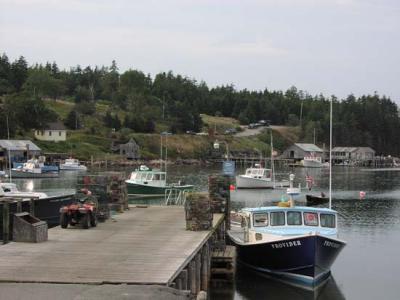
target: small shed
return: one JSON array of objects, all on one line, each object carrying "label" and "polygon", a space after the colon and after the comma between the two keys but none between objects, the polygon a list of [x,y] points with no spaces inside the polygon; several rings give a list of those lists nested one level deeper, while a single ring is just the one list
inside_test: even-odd
[{"label": "small shed", "polygon": [[48,124],[47,128],[42,130],[35,130],[34,134],[36,139],[38,140],[45,141],[52,141],[56,142],[61,141],[66,141],[67,131],[65,126],[59,121],[57,122],[53,122]]},{"label": "small shed", "polygon": [[343,162],[348,161],[346,162],[357,161],[366,161],[373,160],[375,156],[375,150],[369,147],[334,147],[332,150],[332,159],[339,162]]},{"label": "small shed", "polygon": [[0,152],[0,160],[8,161],[8,154],[10,154],[11,161],[14,162],[26,161],[28,159],[32,157],[38,157],[41,153],[41,149],[35,144],[29,140],[0,140],[0,149],[2,149]]},{"label": "small shed", "polygon": [[[127,159],[139,159],[140,157],[140,148],[139,146],[133,138],[131,138],[126,144],[122,144],[118,145],[120,155],[125,157]],[[114,148],[115,150],[115,145]]]},{"label": "small shed", "polygon": [[280,157],[280,158],[285,159],[293,159],[297,161],[303,160],[305,158],[303,157],[311,156],[320,157],[324,158],[324,151],[320,148],[314,144],[300,143],[295,143],[284,151]]}]

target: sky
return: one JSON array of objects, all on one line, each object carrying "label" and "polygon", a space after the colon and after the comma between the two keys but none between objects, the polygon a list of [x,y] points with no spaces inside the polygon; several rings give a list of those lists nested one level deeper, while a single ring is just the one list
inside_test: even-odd
[{"label": "sky", "polygon": [[152,75],[169,70],[196,80],[206,82],[209,87],[220,85],[233,84],[236,89],[261,90],[286,90],[292,86],[314,95],[321,93],[327,96],[334,95],[342,99],[351,94],[358,96],[376,93],[387,96],[400,104],[400,1],[396,0],[158,0],[60,0],[0,0],[0,53],[5,53],[12,61],[23,55],[30,64],[56,61],[62,70],[78,65],[109,66],[115,59],[121,73],[129,69],[137,69]]}]

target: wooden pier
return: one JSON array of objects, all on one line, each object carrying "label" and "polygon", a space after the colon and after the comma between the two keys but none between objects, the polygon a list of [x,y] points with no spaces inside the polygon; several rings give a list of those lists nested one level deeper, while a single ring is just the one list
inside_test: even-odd
[{"label": "wooden pier", "polygon": [[224,214],[214,214],[212,230],[203,231],[189,231],[185,229],[185,212],[183,207],[171,206],[153,206],[145,208],[132,207],[129,211],[116,215],[114,220],[109,220],[105,223],[99,223],[97,227],[88,229],[74,228],[62,229],[58,227],[53,228],[48,231],[48,241],[43,243],[18,243],[12,242],[0,247],[0,282],[66,284],[64,283],[98,284],[160,285],[189,290],[194,294],[207,287],[210,273],[211,249],[210,243],[219,227],[224,226]]}]

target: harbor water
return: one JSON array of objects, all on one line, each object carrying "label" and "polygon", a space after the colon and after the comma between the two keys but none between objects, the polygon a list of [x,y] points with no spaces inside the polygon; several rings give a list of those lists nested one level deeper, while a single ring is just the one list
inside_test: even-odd
[{"label": "harbor water", "polygon": [[[265,277],[238,265],[235,283],[231,286],[219,286],[212,288],[210,299],[399,299],[400,285],[397,273],[400,268],[400,171],[365,170],[346,167],[334,167],[333,172],[333,208],[339,212],[339,237],[348,243],[332,267],[332,276],[326,285],[314,292],[298,289]],[[19,179],[13,180],[21,190],[45,191],[50,194],[59,192],[61,188],[66,191],[74,190],[79,172],[62,172],[59,178],[51,179]],[[232,208],[266,206],[287,197],[284,190],[239,190],[231,192]],[[194,184],[198,190],[207,190],[207,179],[209,174],[214,174],[220,171],[220,166],[203,167],[197,166],[169,166],[169,182],[184,181],[188,184]],[[279,170],[278,177],[286,178],[289,171],[296,175],[295,182],[300,182],[304,188],[306,174],[314,178],[314,185],[311,191],[303,190],[303,194],[295,198],[298,204],[305,203],[305,193],[319,194],[323,192],[328,195],[329,169],[309,169],[297,168],[292,170]],[[365,192],[365,198],[360,201],[360,191]],[[130,170],[124,170],[128,174]]]}]

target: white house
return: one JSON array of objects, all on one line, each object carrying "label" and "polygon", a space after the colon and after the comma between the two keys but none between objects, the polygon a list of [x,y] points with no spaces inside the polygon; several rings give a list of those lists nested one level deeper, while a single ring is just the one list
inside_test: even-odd
[{"label": "white house", "polygon": [[35,135],[36,140],[47,141],[52,141],[56,142],[61,141],[66,141],[67,130],[66,129],[64,125],[60,122],[52,122],[54,123],[49,123],[47,128],[43,130],[35,130],[34,136]]}]

